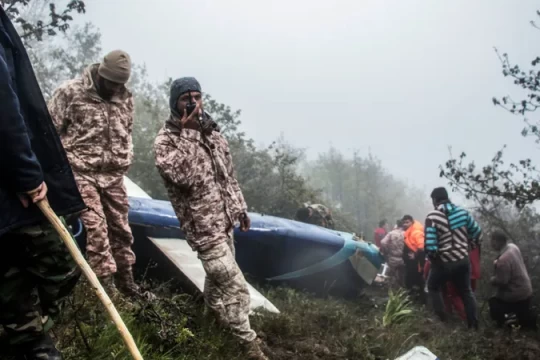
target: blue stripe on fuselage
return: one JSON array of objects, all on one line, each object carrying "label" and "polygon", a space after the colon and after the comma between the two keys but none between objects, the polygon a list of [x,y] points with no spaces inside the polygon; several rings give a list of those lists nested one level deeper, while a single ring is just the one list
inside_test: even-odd
[{"label": "blue stripe on fuselage", "polygon": [[346,261],[355,254],[357,250],[361,251],[372,264],[378,269],[382,263],[382,261],[376,261],[372,254],[367,253],[362,245],[370,246],[368,244],[364,244],[353,240],[344,239],[344,247],[330,257],[318,263],[309,266],[303,269],[284,274],[267,279],[268,280],[273,280],[277,281],[284,280],[290,280],[307,276],[322,272],[337,266]]}]

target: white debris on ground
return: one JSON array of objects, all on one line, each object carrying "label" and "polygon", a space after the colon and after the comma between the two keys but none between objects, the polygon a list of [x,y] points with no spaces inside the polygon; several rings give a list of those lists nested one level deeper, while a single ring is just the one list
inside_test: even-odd
[{"label": "white debris on ground", "polygon": [[405,354],[394,360],[440,360],[437,356],[432,353],[426,348],[422,346],[417,346]]}]

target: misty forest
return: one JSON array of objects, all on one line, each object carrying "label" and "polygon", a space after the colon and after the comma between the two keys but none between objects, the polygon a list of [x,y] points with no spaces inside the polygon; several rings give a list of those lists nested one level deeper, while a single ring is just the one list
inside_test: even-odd
[{"label": "misty forest", "polygon": [[[395,359],[417,345],[425,346],[441,359],[540,359],[540,336],[516,329],[498,329],[490,325],[486,302],[493,291],[489,283],[492,264],[497,255],[489,246],[489,233],[496,229],[502,230],[522,251],[534,290],[533,308],[540,310],[540,218],[536,205],[540,197],[540,179],[535,154],[527,153],[517,162],[507,161],[505,143],[493,149],[493,159],[486,163],[474,161],[448,140],[452,149],[447,158],[440,161],[438,172],[440,184],[446,186],[474,215],[483,228],[485,245],[482,249],[482,273],[477,292],[481,324],[479,332],[469,333],[459,321],[443,324],[437,321],[430,309],[419,305],[382,285],[374,283],[352,299],[317,295],[286,287],[274,287],[258,282],[251,283],[278,307],[282,313],[254,316],[251,322],[270,347],[272,359]],[[236,174],[250,211],[290,219],[304,203],[324,204],[331,209],[337,230],[356,234],[367,241],[373,241],[373,233],[383,218],[392,226],[407,213],[422,222],[432,207],[428,189],[393,173],[378,156],[376,152],[352,149],[348,152],[330,145],[315,157],[306,156],[306,149],[294,145],[294,134],[284,133],[269,144],[262,144],[243,131],[243,111],[223,103],[211,93],[204,92],[205,109],[219,125],[230,146]],[[200,297],[184,291],[173,282],[163,283],[152,278],[150,269],[137,269],[137,277],[156,293],[166,294],[154,302],[129,302],[119,298],[117,305],[146,359],[241,359],[236,344],[230,335],[219,328],[208,314]],[[93,1],[8,0],[0,2],[16,26],[29,54],[44,97],[47,101],[62,82],[78,77],[88,65],[99,62],[105,53],[100,28],[85,20],[87,10]],[[169,115],[169,87],[173,79],[151,80],[143,59],[136,58],[127,88],[134,94],[135,114],[133,133],[134,161],[128,176],[154,199],[167,200],[167,193],[154,163],[153,145],[155,137]],[[66,359],[131,359],[129,354],[87,283],[83,279],[67,301],[61,319],[53,334]],[[519,87],[518,98],[488,94],[498,111],[512,113],[514,121],[523,123],[523,131],[506,136],[540,144],[540,124],[537,120],[540,103],[540,58],[533,58],[527,63],[514,64],[512,54],[498,48],[492,54],[500,60],[500,72],[491,76],[506,78],[509,94]],[[526,23],[531,20],[530,45],[540,38],[540,12],[522,20]],[[404,309],[412,310],[405,316],[396,315],[392,306],[397,302]]]}]

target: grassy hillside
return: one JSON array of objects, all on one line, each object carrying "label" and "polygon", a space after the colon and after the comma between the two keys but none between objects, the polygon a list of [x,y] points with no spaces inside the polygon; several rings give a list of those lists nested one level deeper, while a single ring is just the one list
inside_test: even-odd
[{"label": "grassy hillside", "polygon": [[[515,360],[540,359],[540,335],[524,333],[518,330],[495,330],[483,320],[481,331],[469,332],[459,320],[446,325],[441,324],[429,313],[415,305],[410,305],[393,295],[391,308],[387,309],[388,294],[386,288],[372,287],[356,301],[327,298],[321,299],[291,289],[259,287],[261,291],[282,311],[279,315],[253,316],[253,325],[268,344],[273,359],[394,359],[416,345],[424,345],[443,360],[517,359]],[[144,303],[130,304],[118,298],[117,302],[146,359],[152,360],[225,359],[242,359],[239,349],[231,335],[219,328],[211,315],[207,313],[201,299],[161,288],[157,290],[164,298],[152,304]],[[130,359],[113,327],[106,319],[101,306],[89,290],[85,282],[81,282],[65,309],[62,323],[57,326],[54,333],[67,359]],[[396,303],[413,312],[403,316],[396,315]]]}]

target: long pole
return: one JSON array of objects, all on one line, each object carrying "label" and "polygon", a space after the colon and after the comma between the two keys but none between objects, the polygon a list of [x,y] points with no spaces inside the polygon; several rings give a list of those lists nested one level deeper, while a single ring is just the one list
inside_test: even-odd
[{"label": "long pole", "polygon": [[95,290],[97,295],[106,308],[110,317],[115,324],[131,354],[135,360],[144,360],[140,352],[137,347],[133,338],[111,300],[102,286],[97,277],[84,258],[71,235],[62,222],[51,208],[47,198],[37,203],[37,205],[58,233],[78,265]]}]

